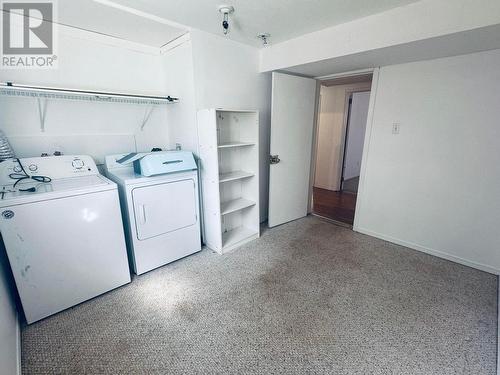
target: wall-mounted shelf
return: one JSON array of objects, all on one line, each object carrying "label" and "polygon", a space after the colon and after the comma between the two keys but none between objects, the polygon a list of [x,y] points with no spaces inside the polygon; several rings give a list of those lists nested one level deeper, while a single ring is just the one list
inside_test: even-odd
[{"label": "wall-mounted shelf", "polygon": [[111,92],[87,91],[84,90],[61,88],[23,85],[15,84],[11,82],[4,82],[0,84],[0,95],[18,97],[32,98],[37,99],[40,122],[40,128],[43,133],[45,130],[45,121],[48,99],[79,100],[98,102],[105,102],[135,104],[145,104],[151,106],[145,113],[144,118],[140,126],[141,132],[151,116],[155,105],[160,105],[176,103],[180,99],[169,96],[153,96]]},{"label": "wall-mounted shelf", "polygon": [[10,82],[0,83],[0,94],[5,95],[23,97],[41,98],[50,99],[58,99],[81,100],[107,102],[113,102],[135,104],[147,104],[154,105],[169,104],[177,102],[178,98],[158,96],[152,96],[111,92],[107,92],[89,91],[73,89],[48,87],[36,86],[20,85]]}]

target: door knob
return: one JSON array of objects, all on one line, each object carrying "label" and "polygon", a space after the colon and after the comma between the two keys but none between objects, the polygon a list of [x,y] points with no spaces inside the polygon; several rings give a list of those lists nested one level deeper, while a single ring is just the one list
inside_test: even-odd
[{"label": "door knob", "polygon": [[270,164],[276,164],[280,162],[279,155],[270,155]]}]

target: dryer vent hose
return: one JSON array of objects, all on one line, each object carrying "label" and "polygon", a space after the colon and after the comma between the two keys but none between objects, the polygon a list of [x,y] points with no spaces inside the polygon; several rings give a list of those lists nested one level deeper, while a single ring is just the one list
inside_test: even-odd
[{"label": "dryer vent hose", "polygon": [[8,159],[14,158],[15,156],[14,152],[5,134],[0,129],[0,162],[5,160]]}]

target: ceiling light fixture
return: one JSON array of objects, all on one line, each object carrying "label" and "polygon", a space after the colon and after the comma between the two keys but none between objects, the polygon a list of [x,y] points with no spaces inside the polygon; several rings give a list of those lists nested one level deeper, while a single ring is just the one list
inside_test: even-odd
[{"label": "ceiling light fixture", "polygon": [[268,33],[263,33],[258,35],[257,34],[257,39],[258,37],[261,41],[262,40],[264,46],[267,46],[268,44],[268,39],[269,39],[271,35]]},{"label": "ceiling light fixture", "polygon": [[234,7],[232,6],[224,5],[220,5],[218,9],[220,13],[224,14],[223,15],[223,17],[222,26],[224,35],[227,35],[229,31],[229,15],[233,13],[234,11]]}]

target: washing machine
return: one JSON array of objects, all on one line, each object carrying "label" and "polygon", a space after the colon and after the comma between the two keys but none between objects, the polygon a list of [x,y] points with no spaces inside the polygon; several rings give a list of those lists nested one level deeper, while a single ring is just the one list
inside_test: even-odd
[{"label": "washing machine", "polygon": [[131,281],[121,217],[117,185],[100,174],[93,159],[88,155],[10,159],[0,163],[0,230],[14,279],[27,322],[32,323],[125,284]]},{"label": "washing machine", "polygon": [[200,220],[197,166],[191,152],[179,151],[165,151],[155,153],[151,157],[152,164],[144,163],[141,171],[138,167],[138,159],[135,163],[127,162],[128,154],[109,155],[105,159],[106,175],[118,184],[124,225],[130,262],[135,273],[139,275],[194,253],[201,250]]}]

